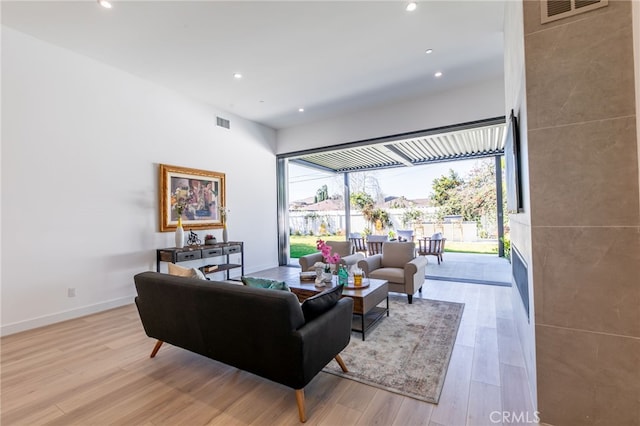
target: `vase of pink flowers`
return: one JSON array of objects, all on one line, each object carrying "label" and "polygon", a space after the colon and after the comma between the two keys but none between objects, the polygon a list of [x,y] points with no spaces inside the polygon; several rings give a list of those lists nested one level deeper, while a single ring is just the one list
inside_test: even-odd
[{"label": "vase of pink flowers", "polygon": [[318,239],[316,247],[322,254],[324,261],[325,259],[324,270],[322,276],[322,281],[326,282],[330,282],[333,274],[337,269],[336,265],[340,263],[341,259],[340,255],[336,253],[333,254],[331,253],[332,247],[325,242],[321,239]]}]

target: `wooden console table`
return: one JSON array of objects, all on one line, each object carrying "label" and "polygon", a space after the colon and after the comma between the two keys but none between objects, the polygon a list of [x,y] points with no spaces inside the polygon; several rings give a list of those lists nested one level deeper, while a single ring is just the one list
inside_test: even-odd
[{"label": "wooden console table", "polygon": [[[230,280],[229,271],[237,268],[241,268],[241,275],[244,275],[244,257],[243,242],[229,242],[225,243],[218,243],[210,245],[205,245],[187,246],[183,248],[165,248],[157,250],[157,272],[160,272],[160,262],[178,263],[200,259],[209,259],[213,262],[199,268],[204,274],[212,274],[222,272],[226,272],[226,279]],[[231,263],[230,256],[235,254],[239,255],[240,259],[240,263]],[[223,257],[222,263],[214,263],[214,259]],[[209,270],[214,264],[218,267],[212,271]]]}]

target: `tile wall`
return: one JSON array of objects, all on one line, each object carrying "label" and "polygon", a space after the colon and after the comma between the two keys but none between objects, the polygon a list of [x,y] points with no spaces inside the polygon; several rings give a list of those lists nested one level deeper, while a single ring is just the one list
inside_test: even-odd
[{"label": "tile wall", "polygon": [[528,149],[533,286],[535,313],[537,400],[542,422],[554,425],[582,425],[599,424],[638,425],[640,420],[640,198],[631,1],[610,0],[607,7],[544,25],[540,24],[540,5],[538,1],[524,0],[524,18]]}]

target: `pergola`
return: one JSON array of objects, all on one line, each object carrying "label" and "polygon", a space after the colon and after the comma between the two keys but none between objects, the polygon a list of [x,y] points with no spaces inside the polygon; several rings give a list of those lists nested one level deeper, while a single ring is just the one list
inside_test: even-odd
[{"label": "pergola", "polygon": [[[502,200],[501,157],[504,153],[505,135],[506,130],[505,117],[497,117],[490,119],[399,135],[326,147],[312,150],[283,154],[278,156],[278,205],[280,265],[286,264],[288,256],[288,236],[285,226],[288,222],[287,187],[287,165],[288,161],[344,176],[345,200],[350,200],[349,173],[398,167],[410,167],[432,163],[489,157],[495,157],[499,248],[499,256],[504,256],[504,246],[502,240],[504,234]],[[350,233],[350,203],[345,201],[346,233]]]}]

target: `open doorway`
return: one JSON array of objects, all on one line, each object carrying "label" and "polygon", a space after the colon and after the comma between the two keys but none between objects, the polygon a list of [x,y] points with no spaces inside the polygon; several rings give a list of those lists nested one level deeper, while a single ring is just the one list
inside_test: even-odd
[{"label": "open doorway", "polygon": [[457,278],[487,281],[508,281],[508,270],[503,277],[486,274],[496,267],[478,265],[479,272],[474,279],[472,269],[455,267],[457,257],[468,266],[476,263],[464,254],[491,254],[492,259],[504,254],[504,241],[508,242],[508,225],[505,239],[502,179],[502,155],[504,140],[504,117],[427,135],[405,135],[394,140],[386,139],[297,153],[279,158],[280,175],[287,178],[278,186],[286,192],[286,204],[281,206],[282,239],[287,241],[281,247],[281,264],[297,264],[297,257],[316,251],[315,242],[318,237],[328,240],[345,240],[348,236],[381,237],[390,240],[412,239],[418,244],[418,240],[438,234],[446,239],[445,250],[450,260],[439,265],[436,256],[430,264],[441,266],[433,273],[426,273],[430,277],[448,279],[451,272],[459,271]]}]

